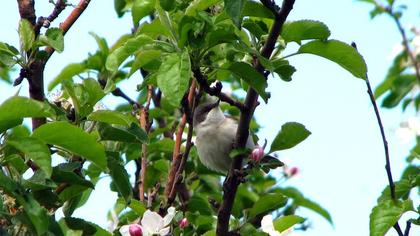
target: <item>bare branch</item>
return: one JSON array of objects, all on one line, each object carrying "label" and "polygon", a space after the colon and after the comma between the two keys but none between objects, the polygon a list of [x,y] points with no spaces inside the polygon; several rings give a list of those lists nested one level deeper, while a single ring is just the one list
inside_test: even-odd
[{"label": "bare branch", "polygon": [[[390,188],[390,195],[393,200],[396,200],[395,189],[394,181],[393,180],[390,162],[390,158],[388,144],[385,133],[382,121],[380,115],[378,107],[369,81],[368,75],[366,73],[366,78],[367,92],[372,103],[377,121],[380,131],[383,143],[385,155],[385,160],[386,164],[385,167],[387,175]],[[398,222],[394,225],[394,227],[397,232],[399,236],[403,236],[403,234],[399,225]],[[352,45],[357,51],[357,46],[353,41]]]}]

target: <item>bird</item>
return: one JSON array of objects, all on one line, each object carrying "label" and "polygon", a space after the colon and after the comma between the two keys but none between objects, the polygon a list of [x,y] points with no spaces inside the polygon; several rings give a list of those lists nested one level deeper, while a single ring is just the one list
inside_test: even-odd
[{"label": "bird", "polygon": [[[220,99],[215,102],[206,102],[197,106],[194,112],[193,119],[193,126],[196,136],[195,143],[198,153],[199,158],[203,165],[210,169],[220,173],[226,174],[229,170],[231,165],[232,159],[229,155],[233,148],[234,143],[238,126],[238,121],[230,117],[225,116],[219,105]],[[254,149],[255,145],[250,134],[246,144],[246,149]]]}]

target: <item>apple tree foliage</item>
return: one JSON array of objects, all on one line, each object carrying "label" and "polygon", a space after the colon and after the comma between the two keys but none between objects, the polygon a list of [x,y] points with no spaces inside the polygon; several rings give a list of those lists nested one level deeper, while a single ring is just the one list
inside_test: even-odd
[{"label": "apple tree foliage", "polygon": [[[36,1],[18,0],[21,18],[18,30],[20,42],[0,42],[0,78],[11,83],[12,70],[21,70],[13,85],[29,82],[30,97],[16,95],[9,98],[0,105],[0,235],[120,235],[119,227],[138,221],[147,209],[164,214],[170,205],[176,207],[177,213],[170,227],[172,235],[215,235],[220,223],[221,209],[228,200],[223,190],[233,186],[223,185],[222,175],[207,169],[199,162],[192,138],[191,116],[201,97],[212,95],[224,101],[222,108],[227,114],[238,117],[246,113],[251,114],[256,105],[247,102],[245,94],[255,93],[260,97],[259,101],[270,105],[270,94],[277,91],[268,85],[271,80],[291,81],[296,68],[288,62],[288,57],[310,54],[328,59],[361,80],[366,80],[367,67],[361,55],[352,46],[330,37],[330,31],[324,23],[314,20],[285,21],[287,16],[284,9],[293,6],[294,1],[286,0],[279,7],[272,1],[232,0],[115,0],[114,5],[117,16],[131,15],[133,30],[111,43],[99,35],[91,33],[98,45],[97,51],[81,62],[65,65],[56,77],[44,82],[43,70],[52,53],[65,51],[64,36],[68,29],[67,20],[74,22],[90,2],[82,0],[62,25],[53,21],[63,8],[72,7],[65,1],[54,1],[52,13],[48,18],[23,13]],[[251,163],[243,169],[242,179],[235,190],[226,221],[231,235],[268,235],[260,229],[262,216],[274,214],[273,226],[279,233],[288,229],[305,230],[310,223],[305,215],[297,215],[296,210],[306,208],[316,212],[332,224],[333,220],[327,210],[298,190],[278,182],[279,176],[285,176],[280,160],[276,160],[266,163]],[[371,227],[371,235],[381,235],[391,228],[404,212],[414,208],[407,194],[418,182],[418,176],[413,180],[407,172],[406,178],[396,183],[397,199],[391,199],[385,190],[378,205],[372,212],[372,221],[382,227]],[[113,179],[109,189],[119,196],[114,206],[97,206],[110,208],[109,220],[114,223],[111,232],[95,224],[72,216],[75,210],[85,206],[99,179],[105,177]],[[311,135],[304,125],[291,121],[281,126],[265,124],[280,129],[276,137],[262,137],[273,141],[268,153],[275,157],[277,152],[294,147]],[[97,104],[106,96],[120,96],[127,102],[112,109],[97,109]],[[129,98],[117,85],[123,80],[131,80],[138,84],[136,98]],[[400,73],[400,68],[396,68],[398,76],[385,80],[382,91],[401,89],[393,86],[402,77],[412,76]],[[259,125],[255,118],[246,123],[257,142]],[[44,92],[59,91],[60,96],[52,101],[45,98]],[[282,52],[290,45],[298,47],[294,53],[286,55]],[[248,156],[249,150],[234,149],[237,155]],[[181,227],[176,223],[185,217],[189,226]],[[136,170],[131,172],[125,167],[133,163]],[[56,211],[62,211],[65,217],[57,218]],[[391,102],[398,105],[395,97],[402,97],[397,93]],[[273,47],[267,56],[270,42]]]}]

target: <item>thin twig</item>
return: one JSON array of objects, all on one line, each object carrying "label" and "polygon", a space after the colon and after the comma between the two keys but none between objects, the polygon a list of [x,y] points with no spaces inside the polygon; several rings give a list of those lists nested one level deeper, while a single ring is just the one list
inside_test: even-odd
[{"label": "thin twig", "polygon": [[[77,20],[88,6],[90,2],[90,0],[80,0],[78,4],[64,21],[60,24],[59,28],[63,31],[63,35],[65,35],[71,27]],[[51,47],[47,47],[45,51],[47,52],[49,56],[48,57],[46,60],[48,60],[50,56],[54,53],[55,49]]]},{"label": "thin twig", "polygon": [[402,26],[400,21],[398,17],[394,15],[391,9],[389,9],[388,12],[391,16],[395,22],[397,26],[403,40],[403,43],[405,50],[407,53],[409,57],[409,58],[413,64],[415,71],[416,76],[419,84],[420,82],[420,62],[416,60],[416,59],[409,45],[409,43],[405,30]]},{"label": "thin twig", "polygon": [[411,222],[409,219],[406,224],[406,227],[404,232],[404,236],[409,236],[410,229],[411,227]]},{"label": "thin twig", "polygon": [[189,109],[189,111],[184,113],[187,115],[188,126],[188,132],[187,136],[185,152],[183,154],[179,165],[175,175],[175,180],[169,195],[168,198],[167,206],[171,205],[175,199],[176,194],[178,191],[177,186],[179,186],[181,181],[182,174],[185,168],[186,163],[189,156],[190,151],[193,145],[194,145],[192,141],[193,131],[192,115],[194,112],[197,101],[193,98],[192,103],[190,108],[188,108],[189,104],[185,104],[185,109]]},{"label": "thin twig", "polygon": [[[396,198],[395,191],[395,187],[392,175],[391,167],[390,162],[390,158],[388,144],[385,133],[382,121],[380,116],[379,109],[377,105],[376,100],[371,87],[367,73],[365,79],[367,88],[367,92],[369,96],[371,103],[373,106],[375,114],[382,138],[385,155],[385,159],[386,163],[385,167],[389,184],[390,190],[390,195],[392,200],[397,200]],[[397,231],[398,235],[403,236],[403,234],[399,225],[397,221],[394,227],[396,231]],[[357,45],[353,42],[351,45],[357,50]]]},{"label": "thin twig", "polygon": [[[148,134],[151,126],[149,120],[149,109],[151,101],[153,87],[149,85],[147,89],[148,89],[146,105],[141,109],[140,116],[140,124],[142,129]],[[147,144],[143,143],[141,147],[142,148],[141,159],[140,180],[139,193],[139,197],[140,201],[144,202],[144,188],[146,175],[147,167]]]},{"label": "thin twig", "polygon": [[[223,200],[219,209],[218,216],[216,234],[219,235],[228,235],[229,229],[229,224],[230,216],[237,189],[240,183],[241,176],[238,176],[239,171],[242,167],[242,161],[245,155],[240,155],[233,160],[229,173],[223,185]],[[246,144],[249,134],[249,127],[255,108],[257,105],[258,95],[254,89],[249,88],[244,104],[244,108],[241,112],[238,128],[235,141],[234,148],[244,148]],[[275,15],[275,19],[266,41],[261,51],[261,55],[266,58],[270,58],[281,31],[281,29],[286,19],[293,7],[295,0],[284,0],[280,11]],[[258,72],[265,76],[264,68],[258,59],[254,66]],[[273,3],[270,9],[272,11],[277,11],[278,7]]]},{"label": "thin twig", "polygon": [[245,109],[244,104],[240,102],[233,99],[225,93],[221,92],[222,88],[222,84],[218,81],[215,86],[210,86],[207,81],[205,77],[201,72],[199,68],[195,68],[197,69],[193,69],[193,72],[194,76],[202,89],[208,94],[213,96],[217,96],[220,100],[225,102],[240,109],[241,111]]},{"label": "thin twig", "polygon": [[43,26],[47,28],[48,28],[51,22],[53,22],[66,7],[67,5],[65,0],[59,0],[55,3],[54,4],[54,8],[51,14],[47,17],[39,17],[35,25],[34,30],[36,35],[39,35],[40,31],[40,30]]},{"label": "thin twig", "polygon": [[[176,136],[172,160],[171,168],[169,173],[168,180],[165,190],[165,194],[168,198],[170,195],[175,182],[176,173],[178,169],[181,162],[181,157],[180,153],[182,141],[182,137],[186,124],[188,120],[187,114],[185,112],[182,116],[181,121],[178,126],[178,128]],[[187,98],[188,100],[188,107],[192,107],[194,97],[195,97],[196,84],[194,80],[193,80],[190,86],[190,87]]]}]

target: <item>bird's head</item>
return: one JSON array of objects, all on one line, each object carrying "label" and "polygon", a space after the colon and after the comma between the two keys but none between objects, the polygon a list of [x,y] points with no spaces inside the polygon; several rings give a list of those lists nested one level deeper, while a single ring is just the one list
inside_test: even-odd
[{"label": "bird's head", "polygon": [[210,125],[218,124],[224,120],[225,116],[219,106],[220,101],[219,99],[215,102],[207,102],[200,105],[196,108],[194,113],[193,120],[193,124],[194,128],[198,127],[202,127]]}]

